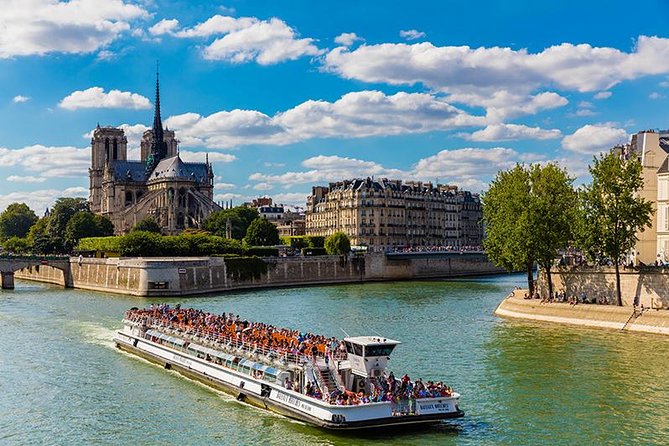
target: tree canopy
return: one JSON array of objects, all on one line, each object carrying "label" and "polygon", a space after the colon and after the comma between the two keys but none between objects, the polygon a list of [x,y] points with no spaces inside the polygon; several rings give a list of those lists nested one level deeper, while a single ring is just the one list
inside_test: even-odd
[{"label": "tree canopy", "polygon": [[508,270],[526,269],[530,294],[534,294],[533,266],[536,261],[543,267],[547,274],[549,292],[553,292],[550,270],[559,249],[566,247],[572,238],[572,231],[576,214],[572,211],[576,206],[576,195],[567,172],[555,164],[549,163],[544,166],[537,164],[531,166],[517,165],[512,169],[498,173],[483,198],[483,212],[486,235],[484,242],[486,252],[492,261]]},{"label": "tree canopy", "polygon": [[249,246],[271,246],[280,244],[280,240],[278,230],[274,224],[264,218],[257,218],[248,227],[244,241]]},{"label": "tree canopy", "polygon": [[652,203],[639,196],[637,192],[643,188],[642,169],[641,163],[635,158],[625,160],[613,150],[608,153],[594,158],[593,163],[589,168],[592,179],[592,183],[581,190],[579,196],[580,223],[577,242],[592,258],[599,259],[607,258],[614,263],[616,272],[616,289],[618,305],[622,305],[620,286],[619,263],[635,246],[638,240],[636,234],[651,226],[651,218],[653,214]]},{"label": "tree canopy", "polygon": [[31,227],[38,219],[34,212],[24,203],[11,203],[0,215],[0,239],[5,239],[14,237],[25,238]]},{"label": "tree canopy", "polygon": [[493,180],[488,190],[482,197],[483,207],[483,218],[486,235],[484,242],[485,250],[491,261],[509,271],[520,270],[526,270],[528,275],[528,285],[530,294],[534,294],[533,267],[536,257],[529,239],[527,235],[530,231],[532,223],[528,205],[530,201],[530,172],[525,166],[517,164],[513,169],[499,172]]},{"label": "tree canopy", "polygon": [[349,253],[351,245],[348,235],[342,232],[336,232],[326,238],[324,243],[327,253],[331,255],[344,255]]},{"label": "tree canopy", "polygon": [[231,238],[239,240],[244,238],[248,228],[254,220],[259,217],[258,210],[244,206],[238,206],[233,208],[220,210],[211,214],[208,218],[203,221],[203,228],[218,236],[226,237],[226,226],[229,219],[231,229]]},{"label": "tree canopy", "polygon": [[103,237],[113,235],[114,231],[113,223],[106,217],[92,213],[88,211],[79,211],[73,215],[66,224],[65,235],[65,239],[66,243],[69,248],[76,246],[79,240],[86,237]]},{"label": "tree canopy", "polygon": [[162,230],[160,226],[155,219],[151,218],[152,217],[147,217],[136,224],[132,227],[131,232],[139,231],[150,232],[160,234]]}]

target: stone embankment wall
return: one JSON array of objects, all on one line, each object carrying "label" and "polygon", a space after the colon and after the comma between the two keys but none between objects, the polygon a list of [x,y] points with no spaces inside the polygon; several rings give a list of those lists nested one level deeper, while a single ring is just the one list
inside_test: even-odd
[{"label": "stone embankment wall", "polygon": [[[653,267],[645,267],[624,269],[620,267],[621,292],[624,306],[633,306],[635,296],[639,296],[639,304],[645,307],[658,308],[669,308],[669,268]],[[616,290],[615,271],[614,267],[559,267],[552,272],[553,290],[558,291],[566,290],[567,296],[580,297],[583,291],[588,298],[606,295],[611,302],[615,302]],[[539,275],[538,285],[541,295],[545,296],[548,292],[548,286],[544,272]]]},{"label": "stone embankment wall", "polygon": [[573,325],[641,332],[663,334],[669,334],[669,310],[656,310],[647,308],[643,311],[629,307],[620,307],[613,305],[579,304],[573,306],[567,303],[543,303],[539,300],[535,299],[526,300],[521,297],[526,291],[515,291],[515,296],[509,296],[499,305],[495,312],[499,316],[512,318]]},{"label": "stone embankment wall", "polygon": [[282,258],[266,258],[267,271],[245,280],[228,271],[224,258],[113,258],[103,259],[85,258],[81,260],[73,257],[70,262],[71,273],[66,280],[63,271],[44,265],[37,266],[16,272],[16,278],[39,281],[77,288],[144,296],[176,296],[242,289],[357,282],[438,278],[500,273],[500,269],[494,266],[481,254],[452,255],[444,258],[389,259],[383,254],[377,253],[358,258],[347,259],[337,256]]}]

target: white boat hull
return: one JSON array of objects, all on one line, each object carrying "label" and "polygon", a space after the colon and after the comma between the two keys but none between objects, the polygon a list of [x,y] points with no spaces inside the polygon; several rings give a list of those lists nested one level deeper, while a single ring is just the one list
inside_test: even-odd
[{"label": "white boat hull", "polygon": [[457,407],[459,395],[455,394],[451,397],[416,399],[416,414],[393,416],[391,402],[370,403],[352,406],[331,405],[323,401],[283,388],[277,384],[268,382],[151,341],[135,334],[127,325],[125,330],[119,332],[114,340],[118,348],[178,372],[183,375],[231,394],[238,399],[252,404],[313,425],[330,429],[354,429],[373,428],[402,425],[434,423],[444,419],[461,417],[465,414]]}]

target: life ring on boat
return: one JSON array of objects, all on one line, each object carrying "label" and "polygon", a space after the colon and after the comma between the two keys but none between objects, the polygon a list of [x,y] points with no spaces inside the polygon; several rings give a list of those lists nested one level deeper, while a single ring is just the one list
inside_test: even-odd
[{"label": "life ring on boat", "polygon": [[[363,377],[356,377],[355,380],[355,388],[360,389],[365,387],[365,378]],[[356,392],[351,392],[354,393]]]}]

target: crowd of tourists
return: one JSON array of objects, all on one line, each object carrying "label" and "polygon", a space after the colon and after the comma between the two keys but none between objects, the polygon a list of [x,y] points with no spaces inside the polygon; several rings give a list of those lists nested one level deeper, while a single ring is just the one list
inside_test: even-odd
[{"label": "crowd of tourists", "polygon": [[422,379],[418,379],[414,382],[406,374],[398,381],[391,371],[387,377],[372,379],[371,384],[372,391],[368,394],[362,391],[357,393],[348,391],[344,392],[337,390],[330,394],[329,403],[336,405],[355,405],[387,401],[396,403],[424,398],[450,397],[453,393],[452,389],[440,382],[427,381],[425,384]]},{"label": "crowd of tourists", "polygon": [[585,291],[581,292],[580,296],[576,296],[574,295],[568,296],[565,290],[560,291],[555,291],[551,296],[550,294],[542,298],[537,290],[534,295],[524,294],[524,299],[541,299],[540,304],[555,303],[567,303],[571,305],[584,304],[589,304],[608,305],[612,304],[612,300],[604,294],[597,296],[588,296]]},{"label": "crowd of tourists", "polygon": [[277,355],[290,354],[296,357],[301,355],[312,358],[326,356],[326,353],[341,357],[344,347],[336,338],[279,327],[259,322],[249,321],[231,313],[218,315],[191,308],[181,308],[179,304],[173,307],[166,304],[162,304],[143,309],[133,308],[126,313],[126,319],[141,319],[146,320],[150,318],[156,323],[178,329],[186,333],[196,334],[212,340],[221,341],[235,341],[266,353],[272,353]]},{"label": "crowd of tourists", "polygon": [[390,247],[386,249],[386,252],[406,253],[437,252],[483,252],[483,247],[476,245],[451,246],[449,245],[433,245],[429,246],[410,246]]}]

